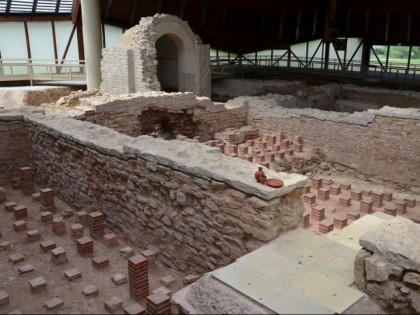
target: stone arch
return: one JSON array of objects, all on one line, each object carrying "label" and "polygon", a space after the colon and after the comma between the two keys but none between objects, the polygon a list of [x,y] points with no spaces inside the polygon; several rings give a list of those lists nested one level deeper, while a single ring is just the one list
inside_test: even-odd
[{"label": "stone arch", "polygon": [[[157,64],[155,43],[162,35],[168,35],[174,42],[178,51],[178,91],[183,92],[191,92],[200,96],[210,96],[211,90],[210,49],[209,45],[203,45],[200,38],[193,33],[187,22],[183,21],[175,16],[160,14],[154,16],[142,18],[139,24],[124,33],[117,48],[103,49],[103,58],[101,66],[103,81],[100,88],[105,92],[116,94],[117,86],[120,93],[138,92],[152,90],[156,91],[160,90],[160,84],[156,76]],[[120,74],[111,74],[115,68],[127,69],[127,75],[123,74],[122,83],[118,82]]]}]

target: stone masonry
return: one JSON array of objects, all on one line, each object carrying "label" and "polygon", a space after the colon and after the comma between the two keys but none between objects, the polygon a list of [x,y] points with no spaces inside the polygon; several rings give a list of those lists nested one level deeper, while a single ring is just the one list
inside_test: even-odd
[{"label": "stone masonry", "polygon": [[102,53],[101,70],[102,79],[101,92],[112,94],[121,94],[137,92],[160,91],[160,84],[157,78],[156,41],[163,35],[168,34],[175,39],[178,52],[178,89],[182,92],[188,91],[200,96],[211,96],[211,90],[210,49],[209,45],[204,45],[199,37],[193,33],[187,22],[183,21],[175,16],[159,14],[152,17],[143,17],[138,24],[124,33],[117,47],[103,49]]},{"label": "stone masonry", "polygon": [[409,220],[401,217],[397,217],[362,235],[359,241],[362,248],[356,256],[354,269],[356,286],[378,301],[381,307],[391,313],[404,314],[420,314],[420,250],[418,245],[418,241],[420,237],[420,226]]},{"label": "stone masonry", "polygon": [[308,179],[304,176],[264,170],[269,178],[281,178],[285,184],[282,188],[277,189],[256,183],[254,178],[255,166],[249,162],[226,157],[220,151],[202,144],[176,140],[167,141],[146,136],[133,138],[104,127],[81,121],[55,116],[32,115],[24,117],[28,138],[22,137],[14,141],[29,142],[32,150],[32,167],[36,181],[44,186],[53,187],[58,196],[77,207],[88,212],[99,211],[105,215],[107,223],[115,232],[142,246],[156,248],[160,262],[177,269],[201,273],[227,264],[246,253],[275,238],[282,232],[298,226],[304,208],[300,197]]}]

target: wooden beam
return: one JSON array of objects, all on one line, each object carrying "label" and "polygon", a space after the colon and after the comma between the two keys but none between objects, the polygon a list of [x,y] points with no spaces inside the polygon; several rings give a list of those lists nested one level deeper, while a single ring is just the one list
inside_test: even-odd
[{"label": "wooden beam", "polygon": [[180,6],[179,17],[180,19],[184,19],[186,8],[186,2],[187,1],[183,0],[180,2]]},{"label": "wooden beam", "polygon": [[132,26],[134,25],[137,12],[138,0],[131,0],[131,9],[130,14],[129,25]]},{"label": "wooden beam", "polygon": [[6,5],[6,9],[5,12],[6,16],[8,16],[10,12],[11,6],[11,4],[12,0],[8,0]]},{"label": "wooden beam", "polygon": [[[83,60],[85,59],[84,52],[83,31],[82,30],[82,20],[80,15],[79,13],[79,17],[77,20],[75,25],[77,32],[77,44],[79,60]],[[75,29],[73,28],[70,38],[72,38]],[[70,40],[69,38],[69,44],[71,41],[71,39]]]},{"label": "wooden beam", "polygon": [[60,6],[61,0],[57,0],[55,10],[55,15],[58,15]]},{"label": "wooden beam", "polygon": [[390,20],[390,12],[387,12],[386,16],[386,20],[385,37],[385,42],[388,42],[389,38],[389,34]]},{"label": "wooden beam", "polygon": [[112,0],[107,0],[107,1],[104,17],[105,22],[109,17],[109,16],[111,9],[112,4]]},{"label": "wooden beam", "polygon": [[38,0],[34,0],[33,2],[32,9],[32,15],[35,15],[37,6]]},{"label": "wooden beam", "polygon": [[31,53],[30,41],[29,36],[28,26],[26,21],[22,22],[24,23],[25,37],[26,41],[27,53],[28,59],[30,59],[32,58]]},{"label": "wooden beam", "polygon": [[315,10],[314,13],[313,21],[312,30],[312,37],[314,38],[316,34],[316,30],[318,17],[318,10]]},{"label": "wooden beam", "polygon": [[158,3],[157,9],[157,13],[161,14],[163,10],[164,2],[164,0],[159,0]]},{"label": "wooden beam", "polygon": [[[72,41],[73,36],[77,27],[77,25],[76,23],[73,27],[73,28],[69,37],[69,39],[66,46],[65,50],[61,59],[61,64],[63,64],[67,55],[70,45]],[[80,54],[79,57],[80,61],[81,60],[80,58]]]},{"label": "wooden beam", "polygon": [[73,0],[72,13],[71,15],[73,24],[75,24],[78,18],[80,10],[80,4],[81,6],[80,0]]},{"label": "wooden beam", "polygon": [[285,11],[281,11],[280,15],[279,24],[277,39],[280,40],[282,38],[283,32],[284,19]]},{"label": "wooden beam", "polygon": [[205,2],[202,6],[201,18],[200,23],[200,29],[203,30],[206,22],[208,10],[208,4],[206,3]]},{"label": "wooden beam", "polygon": [[59,62],[58,61],[57,43],[56,38],[55,25],[54,21],[51,21],[51,26],[53,39],[54,55],[55,63]]},{"label": "wooden beam", "polygon": [[[412,20],[412,13],[408,13],[407,28],[407,42],[410,42],[411,40],[411,36]],[[410,47],[410,52],[411,50],[411,45]]]},{"label": "wooden beam", "polygon": [[300,28],[301,18],[301,13],[302,13],[300,9],[298,12],[296,24],[295,41],[298,41]]}]

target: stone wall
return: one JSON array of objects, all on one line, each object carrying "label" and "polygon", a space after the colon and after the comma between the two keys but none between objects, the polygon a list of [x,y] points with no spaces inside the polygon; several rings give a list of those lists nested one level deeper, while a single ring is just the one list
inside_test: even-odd
[{"label": "stone wall", "polygon": [[77,208],[87,211],[101,211],[106,215],[107,223],[114,231],[140,246],[158,249],[160,262],[177,269],[194,272],[204,272],[227,264],[251,250],[275,238],[282,232],[298,226],[304,205],[300,199],[302,188],[307,182],[306,177],[296,174],[276,173],[266,169],[268,177],[283,179],[285,187],[276,189],[256,183],[254,178],[255,166],[251,163],[242,160],[225,157],[219,150],[200,144],[175,140],[167,141],[146,136],[132,138],[101,126],[68,118],[29,116],[25,118],[33,156],[32,165],[36,181],[52,187],[59,196]]},{"label": "stone wall", "polygon": [[249,97],[241,97],[230,102],[235,103],[247,102],[249,106],[249,124],[259,128],[260,132],[276,132],[280,130],[293,134],[302,136],[307,143],[323,149],[329,159],[345,166],[363,173],[365,179],[376,179],[400,186],[401,189],[410,189],[417,194],[420,186],[420,169],[419,165],[420,147],[420,112],[416,109],[401,109],[385,107],[380,110],[371,110],[367,112],[350,114],[346,113],[328,112],[312,109],[287,109]]},{"label": "stone wall", "polygon": [[388,222],[384,223],[376,229],[368,232],[360,238],[360,244],[363,248],[360,250],[355,259],[355,283],[357,287],[379,302],[381,307],[391,313],[402,314],[420,314],[420,254],[418,242],[420,238],[420,225],[402,217],[398,217]]},{"label": "stone wall", "polygon": [[31,106],[39,106],[44,103],[49,103],[56,102],[60,98],[69,94],[70,94],[73,89],[71,87],[49,86],[25,86],[23,87],[6,87],[0,88],[0,110],[2,107],[7,108],[18,108],[24,105]]},{"label": "stone wall", "polygon": [[29,146],[27,140],[27,134],[23,120],[23,116],[21,115],[0,114],[0,185],[9,184],[12,180],[12,178],[19,175],[19,168],[30,164],[31,160]]},{"label": "stone wall", "polygon": [[202,140],[210,140],[215,133],[230,128],[239,128],[247,124],[248,116],[248,108],[246,103],[235,106],[227,106],[221,103],[213,103],[208,97],[197,97],[191,93],[177,93],[150,92],[116,97],[109,96],[99,97],[84,100],[83,104],[95,110],[77,118],[80,120],[84,120],[108,127],[125,134],[135,137],[144,134],[154,134],[154,128],[158,128],[156,134],[162,136],[166,133],[171,133],[172,137],[179,134],[189,137],[200,136]]},{"label": "stone wall", "polygon": [[155,45],[157,40],[163,35],[168,35],[177,47],[178,57],[178,90],[182,92],[191,92],[200,96],[211,96],[211,88],[210,49],[209,45],[204,45],[199,37],[193,33],[187,22],[183,21],[175,16],[158,14],[152,17],[143,17],[137,25],[125,32],[116,48],[105,48],[102,52],[103,58],[101,62],[101,74],[102,78],[101,89],[104,93],[117,94],[152,91],[160,91],[160,84],[157,77],[157,53]]}]

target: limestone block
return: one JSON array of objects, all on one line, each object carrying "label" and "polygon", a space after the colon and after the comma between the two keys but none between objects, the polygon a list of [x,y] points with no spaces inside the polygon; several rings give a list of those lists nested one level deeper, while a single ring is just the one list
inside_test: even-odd
[{"label": "limestone block", "polygon": [[113,283],[117,285],[124,283],[128,282],[127,281],[127,277],[124,274],[118,273],[116,274],[111,278]]},{"label": "limestone block", "polygon": [[93,284],[91,284],[85,287],[84,286],[83,292],[82,290],[83,295],[88,296],[94,296],[98,295],[98,291],[97,287]]},{"label": "limestone block", "polygon": [[378,254],[374,254],[372,257],[366,258],[365,263],[366,276],[366,280],[370,281],[371,280],[381,282],[387,281],[390,275],[401,276],[403,272],[403,268],[392,264],[385,260],[382,256]]},{"label": "limestone block", "polygon": [[384,259],[397,266],[420,273],[420,250],[412,250],[418,247],[418,241],[420,238],[420,225],[416,224],[412,221],[401,217],[396,217],[379,225],[376,229],[369,231],[360,237],[359,244],[364,248],[372,252],[381,254],[384,258]]},{"label": "limestone block", "polygon": [[45,302],[44,306],[48,309],[46,310],[53,310],[57,308],[58,308],[63,305],[63,301],[59,298],[54,298]]},{"label": "limestone block", "polygon": [[417,286],[420,288],[420,274],[415,272],[407,272],[404,276],[403,280],[407,283],[416,285]]}]

